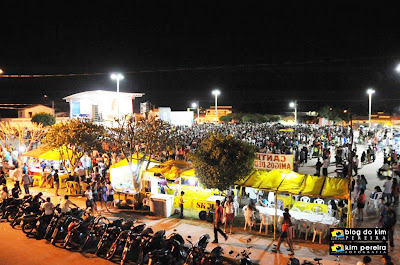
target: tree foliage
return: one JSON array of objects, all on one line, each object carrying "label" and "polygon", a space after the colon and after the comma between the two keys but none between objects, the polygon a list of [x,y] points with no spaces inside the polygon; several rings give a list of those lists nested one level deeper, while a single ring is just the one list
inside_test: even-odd
[{"label": "tree foliage", "polygon": [[227,136],[220,134],[217,135],[209,134],[207,138],[202,141],[196,151],[190,154],[190,158],[192,162],[201,183],[205,185],[208,188],[216,188],[222,191],[232,186],[234,182],[241,179],[251,173],[254,167],[255,147],[245,142],[236,139],[229,135]]},{"label": "tree foliage", "polygon": [[69,163],[71,167],[71,173],[74,174],[75,169],[84,153],[95,150],[102,151],[102,141],[105,136],[105,129],[103,126],[95,124],[89,120],[72,119],[67,121],[55,124],[49,130],[43,140],[44,144],[51,149],[55,149],[59,151],[61,157],[66,157],[66,159]]},{"label": "tree foliage", "polygon": [[223,123],[228,123],[232,121],[232,116],[230,115],[226,115],[221,117],[220,116],[220,121],[225,122]]},{"label": "tree foliage", "polygon": [[[147,162],[146,169],[147,169],[150,163],[150,159],[156,154],[167,150],[170,148],[175,147],[177,139],[172,132],[172,129],[170,125],[161,120],[156,120],[153,116],[148,119],[140,120],[133,117],[126,117],[115,121],[116,125],[108,132],[108,139],[127,160],[132,171],[134,187],[138,190],[140,188],[141,172],[142,165]],[[136,159],[137,166],[133,168],[133,159]]]},{"label": "tree foliage", "polygon": [[31,120],[32,122],[38,124],[42,124],[43,126],[44,127],[54,125],[56,122],[56,120],[54,116],[50,114],[46,113],[38,113],[33,116]]},{"label": "tree foliage", "polygon": [[33,145],[41,140],[45,132],[45,130],[41,124],[34,123],[30,122],[17,122],[13,123],[7,122],[0,122],[0,141],[3,146],[10,151],[13,149],[11,145],[11,141],[18,141],[19,146],[26,152],[30,151]]}]

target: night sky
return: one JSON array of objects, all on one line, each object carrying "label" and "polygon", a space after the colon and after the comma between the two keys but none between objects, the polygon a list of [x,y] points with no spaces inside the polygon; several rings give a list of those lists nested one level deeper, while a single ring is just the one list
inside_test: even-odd
[{"label": "night sky", "polygon": [[393,7],[336,5],[328,6],[283,6],[233,6],[222,4],[187,6],[175,6],[154,4],[150,6],[135,5],[114,7],[118,2],[112,2],[102,5],[98,3],[89,8],[58,6],[32,9],[25,7],[14,9],[1,8],[1,31],[0,68],[7,74],[91,74],[67,77],[23,78],[0,78],[1,103],[43,103],[43,95],[48,95],[50,100],[54,100],[59,110],[69,110],[61,98],[74,93],[95,89],[115,90],[116,86],[109,76],[112,71],[124,72],[125,78],[120,84],[121,91],[146,93],[145,97],[136,102],[135,110],[139,111],[138,102],[148,100],[157,106],[170,106],[176,110],[185,110],[193,100],[199,100],[202,107],[213,105],[212,88],[221,89],[219,105],[233,105],[236,111],[267,113],[280,113],[289,111],[288,102],[297,98],[300,111],[316,110],[325,104],[352,109],[355,114],[366,115],[368,111],[368,97],[365,91],[370,86],[376,90],[373,102],[373,111],[400,112],[400,74],[393,70],[400,61],[400,33],[398,9]]}]

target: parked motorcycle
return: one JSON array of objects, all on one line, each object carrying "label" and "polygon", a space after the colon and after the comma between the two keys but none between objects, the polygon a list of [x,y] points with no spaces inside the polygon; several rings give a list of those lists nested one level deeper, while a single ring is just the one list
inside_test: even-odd
[{"label": "parked motorcycle", "polygon": [[67,228],[67,233],[64,239],[64,241],[62,245],[63,248],[71,247],[73,245],[82,246],[91,229],[94,224],[95,217],[90,215],[83,219],[82,219],[78,217],[72,217]]},{"label": "parked motorcycle", "polygon": [[208,244],[210,241],[210,236],[207,234],[205,234],[200,237],[199,241],[195,244],[191,241],[191,236],[188,236],[188,240],[187,238],[186,240],[191,246],[186,260],[184,264],[187,265],[191,265],[200,264],[201,260],[202,260],[206,253],[206,248]]},{"label": "parked motorcycle", "polygon": [[119,219],[115,221],[112,221],[106,226],[105,231],[100,238],[100,239],[97,245],[97,249],[95,253],[95,254],[99,256],[107,252],[107,251],[118,236],[122,230],[125,230],[133,225],[133,221],[123,222],[123,219]]},{"label": "parked motorcycle", "polygon": [[176,233],[172,233],[172,234],[165,238],[165,242],[161,245],[164,245],[164,248],[160,249],[156,249],[148,253],[149,260],[147,264],[160,264],[158,265],[166,264],[164,265],[171,264],[182,264],[186,261],[188,249],[186,250],[184,246],[185,241],[182,236]]},{"label": "parked motorcycle", "polygon": [[106,259],[111,260],[117,252],[118,253],[122,253],[123,251],[123,247],[129,239],[131,234],[136,234],[141,233],[144,229],[146,225],[144,224],[140,224],[140,225],[133,227],[132,225],[129,229],[123,230],[122,230],[118,236],[112,244],[106,254]]},{"label": "parked motorcycle", "polygon": [[77,208],[73,208],[70,213],[67,213],[61,214],[60,218],[58,218],[58,220],[51,237],[51,244],[55,245],[56,242],[60,239],[64,239],[67,234],[69,225],[73,219],[74,218],[82,218],[82,217],[86,212],[87,211]]},{"label": "parked motorcycle", "polygon": [[98,248],[97,247],[97,245],[102,236],[105,232],[110,222],[106,217],[100,215],[95,218],[94,223],[91,227],[82,246],[82,250],[88,249],[92,249],[94,247]]},{"label": "parked motorcycle", "polygon": [[[236,255],[235,258],[236,259],[238,259],[240,265],[251,265],[253,264],[249,256],[250,256],[251,252],[249,252],[249,249],[253,247],[248,245],[251,241],[251,239],[249,238],[246,243],[247,247],[246,250],[244,250]],[[228,253],[231,255],[235,252],[231,251]]]}]

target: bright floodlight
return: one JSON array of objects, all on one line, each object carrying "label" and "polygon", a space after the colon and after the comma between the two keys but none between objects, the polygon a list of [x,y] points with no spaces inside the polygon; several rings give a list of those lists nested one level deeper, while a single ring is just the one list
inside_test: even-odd
[{"label": "bright floodlight", "polygon": [[213,90],[212,93],[212,94],[217,96],[220,95],[220,91],[216,89],[217,90]]},{"label": "bright floodlight", "polygon": [[295,107],[295,103],[294,102],[290,102],[289,107],[294,108]]},{"label": "bright floodlight", "polygon": [[3,74],[4,72],[1,68],[0,70],[0,74]]},{"label": "bright floodlight", "polygon": [[193,102],[195,103],[192,103],[192,108],[197,108],[197,103]]},{"label": "bright floodlight", "polygon": [[370,89],[367,90],[368,95],[369,94],[371,94],[375,93],[375,90],[374,90],[370,88]]},{"label": "bright floodlight", "polygon": [[400,64],[398,64],[395,70],[398,72],[400,72]]},{"label": "bright floodlight", "polygon": [[121,80],[125,77],[121,74],[119,73],[115,73],[111,74],[111,79],[116,80]]}]

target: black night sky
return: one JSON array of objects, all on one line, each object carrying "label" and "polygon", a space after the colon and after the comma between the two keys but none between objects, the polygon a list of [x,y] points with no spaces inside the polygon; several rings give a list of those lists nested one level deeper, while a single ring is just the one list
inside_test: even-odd
[{"label": "black night sky", "polygon": [[298,99],[299,111],[317,110],[320,106],[328,104],[352,109],[356,114],[367,114],[368,98],[365,90],[372,86],[376,91],[373,102],[373,111],[400,112],[400,74],[393,71],[400,60],[400,33],[398,9],[390,6],[354,6],[336,4],[330,6],[304,5],[292,6],[288,1],[286,6],[233,6],[222,4],[179,6],[153,4],[152,6],[134,5],[114,7],[119,2],[111,2],[106,5],[94,2],[90,8],[66,7],[61,4],[32,9],[25,7],[15,9],[1,8],[1,31],[0,68],[6,74],[91,74],[68,77],[22,78],[0,78],[1,103],[43,103],[44,93],[56,102],[56,107],[60,110],[65,109],[62,98],[73,93],[96,89],[115,90],[116,85],[108,75],[115,70],[124,73],[125,79],[121,83],[121,91],[146,93],[145,97],[136,102],[148,100],[157,106],[170,106],[176,110],[185,110],[193,100],[199,100],[202,107],[213,105],[212,88],[219,88],[222,93],[218,100],[220,105],[233,105],[236,110],[263,113],[278,113],[290,111],[288,107],[289,100]]}]

